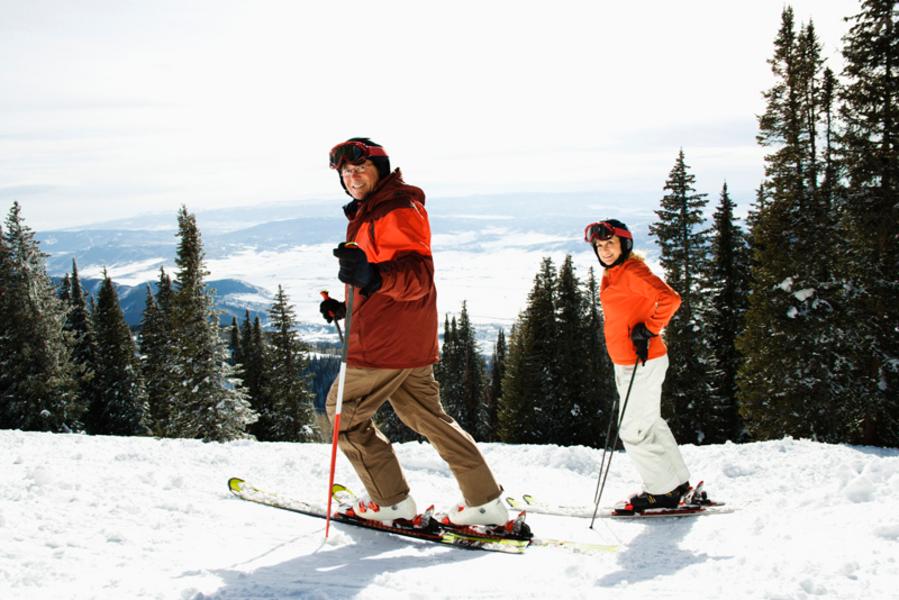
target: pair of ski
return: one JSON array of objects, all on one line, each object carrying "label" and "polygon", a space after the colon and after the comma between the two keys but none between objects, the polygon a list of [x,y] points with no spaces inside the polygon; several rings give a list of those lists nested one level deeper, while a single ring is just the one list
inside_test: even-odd
[{"label": "pair of ski", "polygon": [[516,510],[527,511],[532,513],[571,517],[591,518],[595,515],[601,518],[630,519],[637,519],[696,516],[718,514],[732,512],[733,509],[720,502],[710,500],[703,488],[704,482],[700,482],[688,492],[676,508],[665,508],[647,509],[641,512],[635,512],[627,502],[622,502],[611,508],[605,508],[598,511],[592,506],[561,506],[548,504],[543,502],[531,495],[525,494],[519,499],[512,497],[505,497],[507,505]]},{"label": "pair of ski", "polygon": [[[332,522],[460,548],[518,554],[533,546],[557,547],[580,553],[616,552],[618,546],[577,542],[570,540],[539,538],[534,536],[525,522],[525,512],[521,512],[517,517],[504,525],[495,527],[475,526],[457,526],[446,522],[435,514],[432,507],[411,521],[397,520],[391,525],[358,517],[351,509],[357,500],[351,491],[336,483],[332,489],[332,497],[338,502],[340,509],[330,517]],[[229,490],[240,499],[258,504],[322,519],[328,518],[326,510],[317,505],[262,490],[239,478],[231,478],[228,483]]]}]

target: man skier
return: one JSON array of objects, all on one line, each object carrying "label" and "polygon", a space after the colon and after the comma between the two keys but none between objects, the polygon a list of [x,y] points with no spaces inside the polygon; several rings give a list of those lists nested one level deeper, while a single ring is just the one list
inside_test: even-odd
[{"label": "man skier", "polygon": [[[346,342],[349,346],[343,403],[338,438],[340,446],[368,492],[353,509],[359,517],[388,523],[417,516],[417,509],[390,441],[377,428],[371,418],[386,400],[405,424],[427,438],[452,470],[465,500],[448,513],[449,522],[460,525],[502,525],[508,520],[508,513],[500,498],[501,489],[471,436],[443,411],[432,365],[438,360],[438,321],[429,225],[423,190],[405,183],[399,169],[391,172],[389,158],[383,147],[366,138],[353,138],[334,147],[330,153],[330,168],[337,170],[342,187],[353,200],[342,208],[349,221],[345,240],[333,252],[339,262],[338,280],[357,289]],[[326,321],[346,315],[346,303],[328,298],[319,306]],[[325,404],[333,426],[338,383],[334,381]]]}]

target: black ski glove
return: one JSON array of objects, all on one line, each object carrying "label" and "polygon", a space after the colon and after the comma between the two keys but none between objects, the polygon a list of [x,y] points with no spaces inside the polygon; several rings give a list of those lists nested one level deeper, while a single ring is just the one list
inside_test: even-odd
[{"label": "black ski glove", "polygon": [[335,320],[345,319],[346,313],[346,306],[345,302],[338,301],[330,297],[321,302],[320,307],[320,311],[326,322],[330,323]]},{"label": "black ski glove", "polygon": [[637,355],[644,367],[648,356],[649,339],[658,336],[647,329],[644,323],[640,322],[633,326],[631,329],[630,337]]},{"label": "black ski glove", "polygon": [[369,263],[363,250],[354,244],[340,243],[333,253],[339,260],[339,270],[338,277],[341,282],[360,288],[363,295],[368,296],[377,291],[381,286],[382,281],[376,265]]}]

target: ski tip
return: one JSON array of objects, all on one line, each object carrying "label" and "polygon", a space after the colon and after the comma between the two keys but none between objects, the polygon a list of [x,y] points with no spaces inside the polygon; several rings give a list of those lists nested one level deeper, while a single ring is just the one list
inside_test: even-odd
[{"label": "ski tip", "polygon": [[233,493],[240,493],[245,482],[244,480],[236,477],[233,477],[228,480],[228,484],[229,490]]},{"label": "ski tip", "polygon": [[532,495],[528,494],[524,494],[522,497],[526,504],[533,504],[534,502],[534,498]]},{"label": "ski tip", "polygon": [[332,495],[336,494],[340,492],[349,492],[349,489],[347,488],[343,485],[338,483],[334,483],[332,486],[331,491]]}]

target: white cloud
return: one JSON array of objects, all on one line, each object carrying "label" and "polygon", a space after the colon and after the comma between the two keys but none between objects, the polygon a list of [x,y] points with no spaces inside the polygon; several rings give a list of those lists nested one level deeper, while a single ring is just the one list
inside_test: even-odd
[{"label": "white cloud", "polygon": [[[558,2],[361,2],[225,1],[83,2],[2,0],[0,31],[0,185],[33,191],[21,197],[26,217],[36,227],[55,227],[189,206],[193,210],[307,197],[343,196],[323,159],[332,143],[353,135],[368,135],[384,143],[409,180],[433,195],[499,191],[660,188],[679,147],[684,146],[700,184],[716,190],[724,178],[749,186],[761,175],[761,156],[750,134],[770,77],[767,63],[784,4],[779,0],[738,3],[710,1],[622,3],[562,0]],[[856,1],[792,1],[799,22],[812,17],[832,62],[846,27],[841,18],[857,11]]]}]

